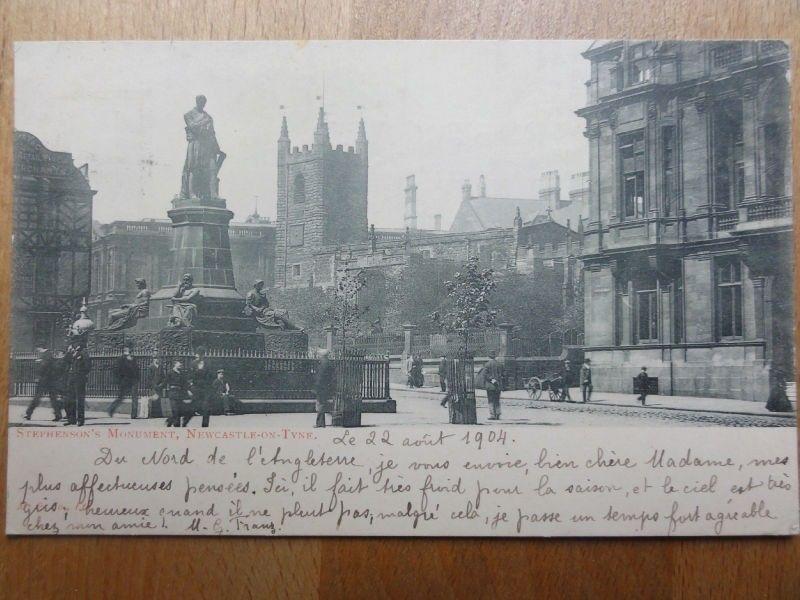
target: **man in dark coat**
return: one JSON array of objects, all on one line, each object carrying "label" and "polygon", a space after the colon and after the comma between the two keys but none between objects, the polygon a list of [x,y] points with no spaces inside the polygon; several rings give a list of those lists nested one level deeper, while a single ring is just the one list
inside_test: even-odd
[{"label": "man in dark coat", "polygon": [[44,348],[39,348],[37,351],[37,358],[35,359],[37,380],[34,396],[27,408],[26,412],[24,416],[25,420],[30,420],[34,411],[39,404],[43,396],[47,395],[54,413],[54,417],[53,421],[60,421],[62,417],[60,404],[58,398],[58,388],[57,379],[58,371],[56,361],[49,350]]},{"label": "man in dark coat", "polygon": [[496,362],[496,353],[492,351],[489,354],[489,359],[485,364],[483,368],[483,379],[487,395],[490,413],[489,419],[494,420],[498,420],[501,414],[500,403],[500,399],[502,372],[500,365]]},{"label": "man in dark coat", "polygon": [[560,401],[572,401],[570,393],[570,389],[572,382],[571,362],[569,360],[565,360],[563,366],[561,377],[562,381],[562,387],[560,397]]},{"label": "man in dark coat", "polygon": [[64,425],[72,425],[83,426],[85,419],[85,404],[86,386],[91,367],[91,359],[86,346],[85,334],[73,336],[73,340],[66,350],[64,358],[64,369],[66,377],[66,404],[67,420]]},{"label": "man in dark coat", "polygon": [[335,368],[326,351],[322,351],[316,373],[315,382],[315,396],[316,422],[315,427],[326,427],[325,413],[329,411],[329,406],[335,387]]},{"label": "man in dark coat", "polygon": [[131,411],[131,418],[137,418],[138,398],[137,390],[139,375],[138,365],[136,359],[132,356],[130,346],[123,346],[122,355],[118,359],[115,366],[115,373],[118,380],[118,391],[117,396],[110,406],[108,412],[109,417],[113,417],[116,411],[126,396],[130,395],[132,400]]},{"label": "man in dark coat", "polygon": [[230,414],[238,414],[240,406],[238,401],[233,395],[231,391],[231,387],[226,377],[223,369],[218,369],[216,378],[213,382],[212,386],[216,400],[221,407],[221,414],[227,415]]},{"label": "man in dark coat", "polygon": [[648,391],[648,386],[649,378],[647,372],[647,367],[643,366],[640,371],[636,378],[640,394],[637,399],[641,402],[642,406],[646,405],[645,404]]},{"label": "man in dark coat", "polygon": [[591,363],[591,359],[585,357],[584,364],[581,366],[579,380],[582,393],[582,398],[584,403],[590,402],[593,388],[592,384]]},{"label": "man in dark coat", "polygon": [[[193,399],[193,410],[202,416],[202,427],[209,427],[210,423],[211,405],[213,401],[213,383],[215,376],[207,362],[205,355],[205,348],[197,347],[195,355],[195,359],[191,366],[190,373],[191,387]],[[181,426],[186,427],[193,415],[186,414]]]},{"label": "man in dark coat", "polygon": [[438,374],[440,383],[440,387],[442,392],[447,392],[447,384],[446,380],[447,374],[447,365],[446,358],[443,354],[440,358],[438,366]]},{"label": "man in dark coat", "polygon": [[424,383],[423,365],[423,361],[419,354],[414,354],[412,361],[411,376],[414,387],[423,387]]},{"label": "man in dark coat", "polygon": [[785,375],[782,370],[776,369],[771,374],[771,383],[772,383],[766,405],[767,410],[774,412],[791,412],[793,409],[791,402],[788,398],[786,387]]},{"label": "man in dark coat", "polygon": [[151,418],[156,417],[163,416],[164,412],[161,400],[164,393],[164,374],[161,368],[161,362],[159,358],[155,356],[148,368],[148,379],[150,383],[151,395],[147,400],[149,404],[149,414]]},{"label": "man in dark coat", "polygon": [[170,413],[166,421],[166,426],[180,427],[181,423],[181,417],[187,410],[192,410],[190,401],[189,390],[189,382],[183,369],[183,365],[180,361],[176,361],[171,370],[164,376],[164,385],[165,391],[170,402]]}]

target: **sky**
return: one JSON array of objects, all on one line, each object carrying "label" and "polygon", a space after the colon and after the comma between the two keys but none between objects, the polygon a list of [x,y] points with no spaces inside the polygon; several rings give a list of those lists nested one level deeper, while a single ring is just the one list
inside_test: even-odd
[{"label": "sky", "polygon": [[276,152],[282,114],[287,117],[292,145],[311,144],[323,92],[332,145],[354,146],[359,117],[364,117],[369,145],[369,221],[379,227],[403,226],[405,177],[416,175],[419,228],[433,227],[433,215],[440,212],[447,229],[459,206],[463,181],[469,178],[477,194],[479,175],[485,174],[488,196],[536,197],[541,171],[559,169],[565,194],[570,173],[587,170],[588,148],[582,134],[584,123],[573,112],[583,105],[590,64],[580,56],[588,41],[327,42],[28,42],[15,44],[15,128],[33,133],[51,150],[71,152],[76,166],[88,163],[91,187],[95,189],[94,218],[104,223],[117,219],[163,218],[178,190],[186,148],[183,114],[193,107],[195,95],[204,93],[226,161],[220,172],[220,193],[240,222],[257,207],[261,215],[275,218],[277,166]]}]

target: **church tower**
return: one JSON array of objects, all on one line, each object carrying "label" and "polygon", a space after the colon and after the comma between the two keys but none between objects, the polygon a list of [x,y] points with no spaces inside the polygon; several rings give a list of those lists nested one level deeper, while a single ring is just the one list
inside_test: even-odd
[{"label": "church tower", "polygon": [[359,122],[355,147],[332,146],[324,109],[320,106],[312,146],[292,147],[285,116],[282,121],[277,151],[278,180],[277,185],[276,255],[275,279],[277,287],[305,287],[309,285],[328,285],[332,283],[333,268],[328,257],[315,256],[322,251],[331,250],[342,244],[365,243],[368,237],[367,208],[368,184],[368,144],[363,118]]}]

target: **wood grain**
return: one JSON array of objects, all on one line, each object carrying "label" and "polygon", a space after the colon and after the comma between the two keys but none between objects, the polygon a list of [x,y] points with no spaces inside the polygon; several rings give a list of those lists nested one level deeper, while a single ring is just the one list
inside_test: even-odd
[{"label": "wood grain", "polygon": [[[628,597],[673,598],[800,598],[800,538],[709,540],[620,540],[266,539],[110,538],[42,539],[0,539],[0,597],[13,598],[191,598],[474,598],[569,598]],[[7,0],[0,3],[0,207],[5,218],[0,221],[0,290],[10,286],[13,60],[13,40],[94,39],[170,39],[563,38],[782,38],[792,42],[795,65],[800,51],[800,3],[787,0],[659,0],[434,1],[416,4],[383,0],[322,1],[170,0]],[[800,94],[796,77],[792,83],[793,135],[796,149],[800,131]],[[0,436],[0,481],[5,482],[6,435]],[[0,356],[8,353],[8,327],[0,327]],[[0,293],[0,316],[8,320],[9,295]],[[0,361],[0,389],[6,389],[8,363]],[[6,432],[6,406],[0,410],[0,431]],[[795,197],[800,189],[797,159],[794,165]],[[5,494],[0,500],[0,514],[5,515]]]}]

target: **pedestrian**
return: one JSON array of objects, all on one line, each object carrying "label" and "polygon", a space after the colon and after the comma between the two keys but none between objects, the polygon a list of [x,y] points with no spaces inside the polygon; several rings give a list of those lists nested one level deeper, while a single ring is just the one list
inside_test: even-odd
[{"label": "pedestrian", "polygon": [[502,375],[500,366],[496,360],[496,352],[490,351],[488,355],[489,359],[484,365],[482,369],[482,374],[484,385],[487,395],[490,413],[489,419],[494,420],[498,420],[501,415],[500,401],[501,383]]},{"label": "pedestrian", "polygon": [[318,364],[315,379],[315,398],[316,420],[315,427],[326,427],[325,414],[329,409],[329,404],[333,393],[335,382],[335,371],[333,363],[329,358],[327,349],[320,352],[320,360]]},{"label": "pedestrian", "polygon": [[587,403],[591,401],[591,396],[593,388],[592,383],[591,362],[591,358],[585,358],[580,370],[579,381],[582,393],[582,398],[584,403]]},{"label": "pedestrian", "polygon": [[118,382],[118,392],[116,398],[111,404],[108,410],[108,416],[113,417],[116,411],[126,396],[131,395],[131,419],[137,418],[138,406],[138,396],[137,392],[139,376],[138,364],[132,354],[130,345],[125,345],[122,349],[122,355],[118,359],[115,366],[115,372]]},{"label": "pedestrian", "polygon": [[572,401],[570,390],[572,383],[571,363],[568,359],[563,362],[563,369],[561,378],[562,380],[562,387],[560,397],[560,401]]},{"label": "pedestrian", "polygon": [[648,393],[648,387],[649,379],[646,366],[642,366],[640,371],[636,378],[638,385],[639,390],[639,394],[638,399],[641,403],[644,407]]},{"label": "pedestrian", "polygon": [[415,354],[413,358],[412,363],[412,380],[413,386],[419,388],[423,387],[424,383],[423,365],[423,361],[419,354]]},{"label": "pedestrian", "polygon": [[770,412],[791,412],[793,408],[786,391],[786,383],[784,373],[780,370],[775,370],[773,377],[773,382],[770,390],[766,407]]},{"label": "pedestrian", "polygon": [[446,379],[447,375],[447,365],[446,356],[442,355],[439,362],[438,367],[438,373],[441,391],[446,393],[447,389],[447,383]]},{"label": "pedestrian", "polygon": [[66,405],[67,421],[63,424],[83,426],[85,422],[85,406],[86,386],[91,367],[91,359],[86,346],[86,339],[85,334],[73,335],[72,340],[65,353],[64,360],[64,370],[66,377]]},{"label": "pedestrian", "polygon": [[162,395],[164,395],[163,389],[164,381],[164,376],[161,369],[161,363],[159,358],[155,357],[152,361],[148,368],[148,377],[150,382],[151,394],[147,401],[149,404],[158,405],[161,411],[161,415],[156,412],[152,412],[148,409],[150,416],[160,416],[164,414],[163,407],[161,403]]},{"label": "pedestrian", "polygon": [[181,420],[184,414],[191,409],[191,401],[188,378],[184,372],[182,361],[178,360],[174,362],[172,369],[164,376],[164,386],[169,403],[169,409],[167,413],[166,427],[181,427]]},{"label": "pedestrian", "polygon": [[48,395],[54,415],[53,421],[57,422],[62,419],[61,407],[59,402],[58,393],[58,385],[57,381],[58,371],[57,361],[49,350],[45,348],[37,348],[37,355],[35,360],[36,384],[34,396],[27,408],[24,417],[25,420],[30,420],[34,411],[39,404],[43,396]]},{"label": "pedestrian", "polygon": [[414,387],[413,373],[414,361],[414,357],[410,353],[405,362],[405,367],[407,378],[407,387],[412,388]]},{"label": "pedestrian", "polygon": [[212,385],[215,397],[222,407],[222,414],[226,415],[233,414],[238,414],[238,402],[231,393],[231,388],[229,383],[225,376],[224,369],[218,369],[216,378]]},{"label": "pedestrian", "polygon": [[[202,417],[201,427],[208,428],[210,424],[211,403],[213,402],[213,386],[214,376],[206,360],[206,351],[204,347],[200,346],[195,350],[195,359],[192,364],[190,373],[191,387],[193,399],[192,404],[195,412],[199,413]],[[186,415],[186,417],[181,426],[185,427],[191,419],[194,414]]]}]

